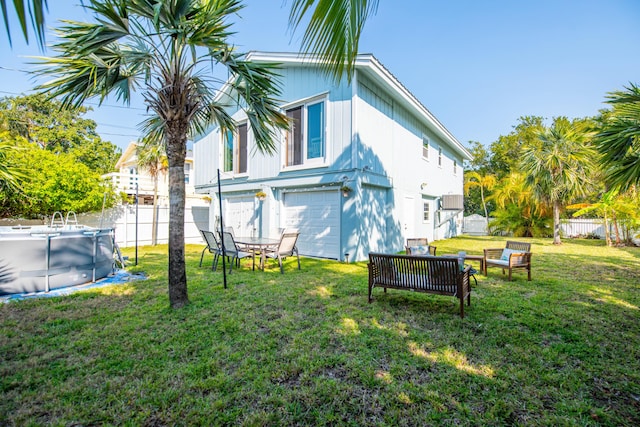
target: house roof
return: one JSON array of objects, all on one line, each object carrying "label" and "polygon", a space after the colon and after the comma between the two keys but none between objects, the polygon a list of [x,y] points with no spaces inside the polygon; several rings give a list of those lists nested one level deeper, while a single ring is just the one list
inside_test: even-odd
[{"label": "house roof", "polygon": [[[115,165],[115,169],[118,170],[123,167],[129,162],[135,161],[137,164],[137,151],[138,143],[134,141],[135,142],[130,142],[119,158]],[[193,158],[192,151],[188,149],[185,159],[185,163],[193,163]]]},{"label": "house roof", "polygon": [[115,168],[119,170],[121,168],[136,154],[137,143],[135,142],[130,142],[118,160],[115,166]]},{"label": "house roof", "polygon": [[[355,65],[356,71],[364,74],[385,89],[397,102],[416,114],[427,124],[428,128],[447,142],[466,160],[471,160],[471,154],[435,116],[372,54],[360,54],[356,56]],[[319,56],[294,53],[284,53],[251,51],[245,59],[258,62],[274,62],[290,66],[305,66],[321,64],[322,60]]]}]

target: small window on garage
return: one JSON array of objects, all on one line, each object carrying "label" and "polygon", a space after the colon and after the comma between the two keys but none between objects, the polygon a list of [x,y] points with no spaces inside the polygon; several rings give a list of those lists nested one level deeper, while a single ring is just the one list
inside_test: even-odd
[{"label": "small window on garage", "polygon": [[430,219],[430,204],[428,201],[424,201],[423,204],[423,222],[428,222]]}]

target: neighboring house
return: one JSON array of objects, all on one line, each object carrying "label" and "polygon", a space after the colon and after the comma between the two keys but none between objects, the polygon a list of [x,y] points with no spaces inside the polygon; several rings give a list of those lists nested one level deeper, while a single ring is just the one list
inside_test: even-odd
[{"label": "neighboring house", "polygon": [[[154,185],[154,180],[147,170],[138,166],[138,160],[136,152],[137,145],[136,142],[131,142],[127,147],[117,162],[116,167],[117,171],[103,176],[111,179],[116,191],[125,193],[135,200],[136,191],[140,205],[153,205]],[[187,206],[196,205],[204,205],[205,201],[205,196],[196,194],[193,183],[194,163],[192,153],[188,152],[185,161],[185,189]],[[161,171],[158,176],[158,205],[168,205],[168,170],[166,171]]]},{"label": "neighboring house", "polygon": [[[194,155],[198,165],[195,175],[195,191],[210,195],[214,201],[210,210],[210,230],[218,219],[217,170],[221,172],[221,188],[225,226],[233,226],[236,235],[277,236],[281,228],[297,228],[300,232],[298,247],[301,254],[350,261],[367,259],[369,251],[396,252],[402,250],[406,237],[427,237],[430,241],[458,235],[462,224],[463,161],[471,159],[470,154],[440,122],[372,55],[358,55],[356,62],[356,71],[351,83],[344,80],[337,85],[320,71],[315,59],[294,54],[251,52],[247,59],[259,62],[276,62],[282,64],[282,108],[294,123],[291,130],[282,132],[278,141],[279,152],[274,157],[257,152],[245,113],[238,109],[230,110],[239,127],[234,134],[223,135],[217,127],[194,141]],[[261,190],[268,196],[263,202],[254,196]],[[352,189],[343,195],[342,186]]]}]

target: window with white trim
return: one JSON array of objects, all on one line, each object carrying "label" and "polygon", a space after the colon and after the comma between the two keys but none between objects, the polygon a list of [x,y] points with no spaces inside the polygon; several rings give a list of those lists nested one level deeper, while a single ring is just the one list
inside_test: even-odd
[{"label": "window with white trim", "polygon": [[429,147],[430,143],[428,138],[425,136],[423,136],[422,139],[422,156],[424,159],[428,159],[429,157]]},{"label": "window with white trim", "polygon": [[442,149],[443,148],[439,147],[438,152],[438,166],[442,167]]},{"label": "window with white trim", "polygon": [[430,203],[427,201],[423,201],[423,222],[427,223],[430,219]]},{"label": "window with white trim", "polygon": [[315,100],[310,102],[295,106],[287,109],[286,114],[291,122],[291,126],[286,135],[286,149],[285,166],[295,166],[313,163],[324,162],[326,146],[325,139],[325,104],[324,100],[319,101]]},{"label": "window with white trim", "polygon": [[456,175],[457,173],[457,160],[453,160],[453,174]]},{"label": "window with white trim", "polygon": [[230,130],[226,131],[222,141],[223,145],[222,149],[223,155],[223,171],[239,174],[246,173],[247,171],[248,147],[248,127],[246,123],[238,125],[235,132]]},{"label": "window with white trim", "polygon": [[187,163],[185,163],[184,170],[185,184],[189,184],[190,182],[190,176],[191,168],[191,164]]}]

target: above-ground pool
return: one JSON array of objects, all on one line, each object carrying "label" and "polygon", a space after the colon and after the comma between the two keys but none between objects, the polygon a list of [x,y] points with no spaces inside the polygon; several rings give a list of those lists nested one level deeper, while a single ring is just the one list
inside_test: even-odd
[{"label": "above-ground pool", "polygon": [[113,272],[114,266],[113,252],[114,248],[113,228],[99,229],[73,225],[72,226],[54,227],[39,226],[35,227],[0,227],[0,295],[5,294],[37,292],[77,285],[97,280],[106,276]]}]

